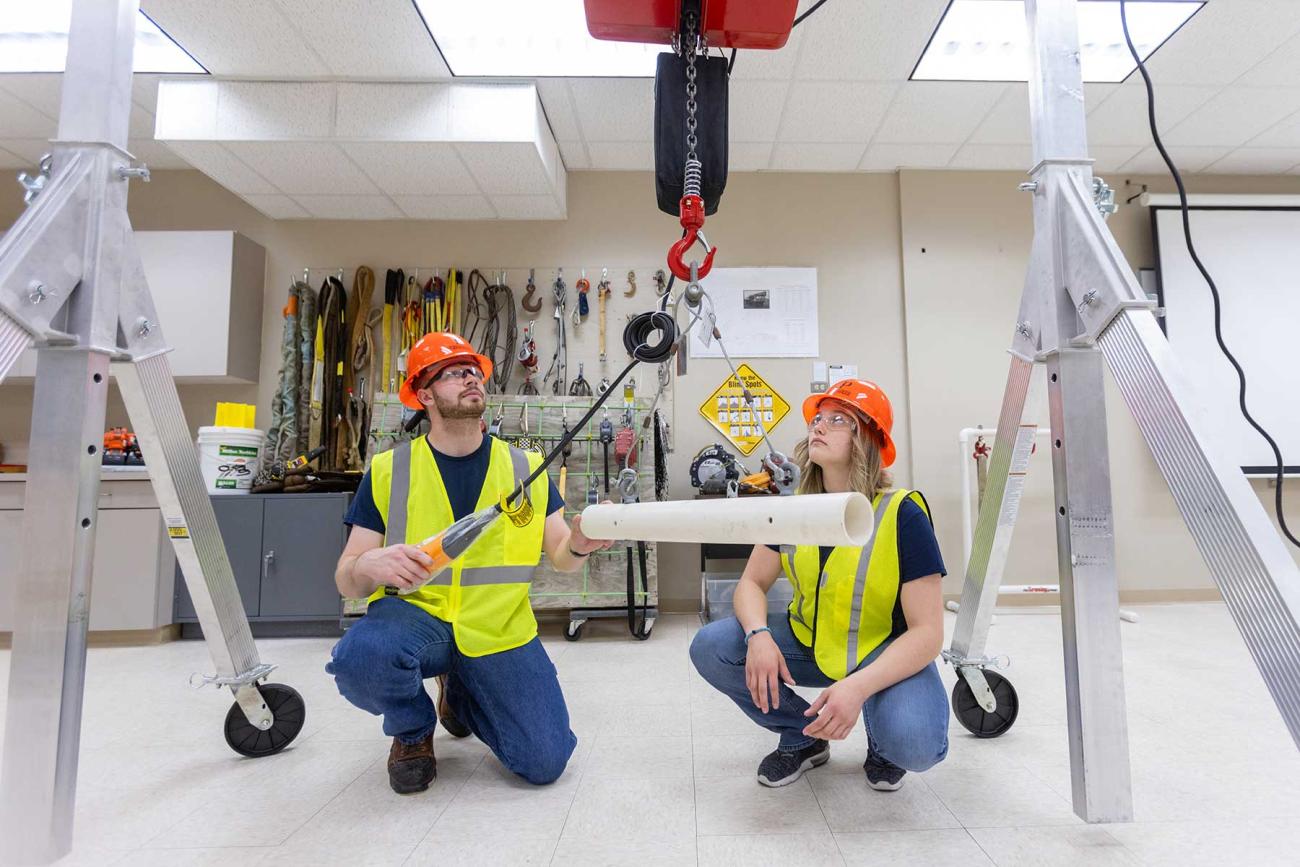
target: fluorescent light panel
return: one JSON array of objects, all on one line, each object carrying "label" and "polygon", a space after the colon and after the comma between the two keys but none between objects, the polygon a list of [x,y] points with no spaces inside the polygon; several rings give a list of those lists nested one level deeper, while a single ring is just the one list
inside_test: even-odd
[{"label": "fluorescent light panel", "polygon": [[[912,75],[911,80],[1004,81],[1028,81],[1032,62],[1023,0],[953,0]],[[1118,0],[1082,0],[1077,6],[1083,80],[1087,82],[1121,82],[1137,68],[1124,40]],[[1126,3],[1129,30],[1143,62],[1205,4],[1199,0],[1147,0]]]},{"label": "fluorescent light panel", "polygon": [[414,0],[452,73],[457,76],[518,77],[584,76],[591,77],[653,77],[657,56],[666,46],[596,40],[589,35],[582,0]]},{"label": "fluorescent light panel", "polygon": [[[65,69],[71,14],[71,0],[5,0],[0,6],[0,72],[61,72]],[[137,15],[133,67],[135,72],[160,73],[206,73],[205,69],[165,34],[142,12]]]}]

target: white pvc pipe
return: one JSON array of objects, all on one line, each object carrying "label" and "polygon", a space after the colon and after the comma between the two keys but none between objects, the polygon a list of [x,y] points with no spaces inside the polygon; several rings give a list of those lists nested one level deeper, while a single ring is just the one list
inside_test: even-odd
[{"label": "white pvc pipe", "polygon": [[706,500],[671,501],[630,504],[599,504],[588,506],[581,515],[581,531],[589,538],[689,543],[780,544],[834,546],[862,546],[869,540],[874,529],[874,517],[870,501],[859,492],[833,494],[782,496],[760,496]]}]

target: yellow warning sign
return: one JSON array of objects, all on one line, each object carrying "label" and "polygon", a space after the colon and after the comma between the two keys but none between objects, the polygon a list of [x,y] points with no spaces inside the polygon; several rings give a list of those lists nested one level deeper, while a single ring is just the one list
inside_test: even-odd
[{"label": "yellow warning sign", "polygon": [[744,398],[744,389],[736,376],[729,376],[700,407],[700,413],[744,455],[749,456],[762,441],[762,432],[754,416],[758,414],[758,419],[769,434],[790,410],[789,404],[746,364],[741,364],[736,370],[752,396],[753,410],[748,406]]}]

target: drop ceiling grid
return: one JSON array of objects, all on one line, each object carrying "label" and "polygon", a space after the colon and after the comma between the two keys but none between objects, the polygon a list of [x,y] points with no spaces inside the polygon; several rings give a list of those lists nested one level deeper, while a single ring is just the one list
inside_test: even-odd
[{"label": "drop ceiling grid", "polygon": [[[275,0],[285,17],[291,21],[307,46],[321,46],[320,59],[334,76],[368,80],[435,79],[450,79],[451,75],[411,0]],[[359,24],[366,37],[358,38]]]},{"label": "drop ceiling grid", "polygon": [[1230,3],[1214,0],[1205,4],[1174,36],[1153,55],[1147,66],[1158,84],[1210,85],[1226,86],[1239,79],[1300,30],[1300,4],[1287,0],[1234,0]]},{"label": "drop ceiling grid", "polygon": [[1162,137],[1170,144],[1240,147],[1300,109],[1300,88],[1234,88],[1220,92],[1179,123],[1162,130]]},{"label": "drop ceiling grid", "polygon": [[297,29],[276,3],[263,0],[223,0],[219,2],[195,2],[191,0],[143,0],[142,8],[157,25],[193,55],[213,75],[249,78],[318,78],[328,76],[331,71],[312,46],[305,42]]},{"label": "drop ceiling grid", "polygon": [[1219,160],[1206,167],[1210,173],[1249,174],[1291,173],[1300,167],[1300,151],[1295,148],[1243,148],[1232,151]]}]

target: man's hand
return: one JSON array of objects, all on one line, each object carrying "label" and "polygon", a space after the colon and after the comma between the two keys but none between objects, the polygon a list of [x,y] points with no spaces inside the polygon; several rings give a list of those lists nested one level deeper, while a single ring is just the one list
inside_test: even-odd
[{"label": "man's hand", "polygon": [[805,716],[817,718],[802,730],[807,736],[830,740],[842,740],[852,731],[858,720],[864,703],[868,697],[851,677],[833,684],[822,692],[805,712]]},{"label": "man's hand", "polygon": [[750,637],[746,654],[746,684],[756,707],[766,714],[770,708],[779,708],[779,690],[781,681],[792,687],[796,684],[790,674],[782,653],[769,632],[760,632]]},{"label": "man's hand", "polygon": [[584,535],[581,529],[581,514],[573,516],[570,526],[569,546],[575,554],[584,555],[597,551],[608,549],[614,544],[614,540],[591,540]]},{"label": "man's hand", "polygon": [[433,560],[415,545],[398,544],[366,551],[357,558],[353,567],[353,575],[373,592],[381,587],[391,586],[401,591],[413,589],[422,585],[428,578],[428,570],[433,564]]}]

